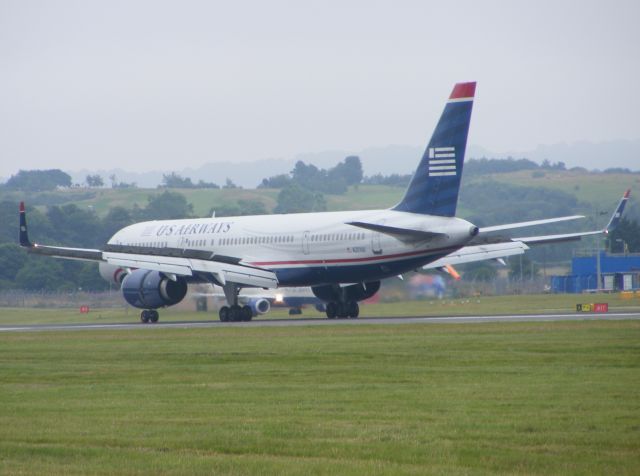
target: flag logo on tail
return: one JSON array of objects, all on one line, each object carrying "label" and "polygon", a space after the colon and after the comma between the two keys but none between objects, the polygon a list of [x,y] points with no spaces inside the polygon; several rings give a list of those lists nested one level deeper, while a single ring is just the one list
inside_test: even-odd
[{"label": "flag logo on tail", "polygon": [[428,158],[429,176],[454,176],[457,174],[455,154],[455,147],[433,147],[428,149]]}]

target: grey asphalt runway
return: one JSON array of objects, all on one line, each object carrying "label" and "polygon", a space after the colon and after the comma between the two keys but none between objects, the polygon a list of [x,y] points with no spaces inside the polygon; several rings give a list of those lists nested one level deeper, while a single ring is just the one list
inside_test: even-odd
[{"label": "grey asphalt runway", "polygon": [[267,320],[256,320],[249,322],[239,322],[235,323],[215,321],[161,322],[154,324],[144,324],[139,322],[123,323],[77,324],[0,325],[0,332],[69,331],[92,330],[148,330],[174,328],[212,328],[235,327],[277,327],[377,325],[426,324],[478,323],[497,322],[541,322],[564,321],[609,320],[640,320],[640,313],[609,313],[607,314],[538,314],[489,316],[485,315],[471,316],[431,317],[383,317],[351,319],[336,319],[332,320],[312,318]]}]

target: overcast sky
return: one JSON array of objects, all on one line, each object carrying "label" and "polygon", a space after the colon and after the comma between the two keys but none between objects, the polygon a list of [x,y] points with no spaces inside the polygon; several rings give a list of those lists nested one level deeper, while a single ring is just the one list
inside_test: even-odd
[{"label": "overcast sky", "polygon": [[134,171],[196,167],[206,162],[290,158],[300,153],[337,149],[354,151],[391,144],[424,145],[455,81],[478,80],[478,86],[469,142],[493,151],[530,150],[543,143],[640,139],[640,95],[637,90],[640,73],[640,1],[388,1],[253,1],[56,1],[0,0],[0,176],[9,176],[21,168],[62,168],[67,170],[120,167]]}]

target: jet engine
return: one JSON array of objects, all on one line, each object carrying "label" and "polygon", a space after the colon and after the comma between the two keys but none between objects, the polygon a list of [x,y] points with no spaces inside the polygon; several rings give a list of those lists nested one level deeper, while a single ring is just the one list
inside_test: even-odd
[{"label": "jet engine", "polygon": [[128,273],[128,271],[121,267],[109,264],[104,262],[99,262],[99,272],[102,278],[108,282],[118,287],[122,284],[122,282]]},{"label": "jet engine", "polygon": [[262,298],[258,298],[256,299],[252,299],[247,303],[251,308],[254,316],[265,314],[269,312],[271,305],[268,299]]},{"label": "jet engine", "polygon": [[311,288],[315,296],[325,302],[336,302],[361,301],[369,298],[377,293],[380,287],[380,281],[374,281],[372,282],[360,283],[354,284],[339,288],[329,285],[317,286]]},{"label": "jet engine", "polygon": [[135,307],[143,309],[156,309],[162,307],[174,305],[183,300],[187,292],[187,284],[183,279],[179,278],[175,281],[171,280],[163,274],[157,271],[139,269],[132,272],[125,277],[122,283],[122,290],[124,298],[129,304]]}]

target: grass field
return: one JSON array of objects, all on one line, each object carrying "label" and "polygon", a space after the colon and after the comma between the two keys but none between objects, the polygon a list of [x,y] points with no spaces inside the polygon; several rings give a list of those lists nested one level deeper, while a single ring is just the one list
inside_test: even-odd
[{"label": "grass field", "polygon": [[566,192],[575,195],[580,201],[589,203],[593,206],[600,207],[610,203],[616,203],[627,188],[631,189],[632,197],[636,197],[640,189],[640,174],[604,174],[566,171],[544,171],[544,177],[532,177],[533,172],[529,170],[510,173],[484,175],[475,180],[493,180],[507,184],[532,187],[538,187]]},{"label": "grass field", "polygon": [[560,474],[638,474],[640,466],[640,321],[594,321],[580,322],[282,328],[163,329],[144,327],[135,331],[16,333],[0,335],[0,474]]},{"label": "grass field", "polygon": [[[640,312],[640,294],[631,299],[623,299],[619,293],[605,294],[573,295],[565,294],[485,296],[461,299],[421,300],[389,303],[361,304],[361,317],[368,317],[485,315],[504,314],[573,313],[578,303],[607,302],[611,312]],[[0,308],[0,325],[52,324],[57,323],[101,323],[138,321],[139,310],[124,307],[119,309],[94,309],[88,314],[81,314],[78,309],[6,308]],[[171,308],[160,310],[161,321],[170,321],[218,320],[217,309],[212,307],[208,312],[197,312],[190,310]],[[288,309],[273,307],[269,313],[256,319],[278,319],[289,318]],[[325,314],[317,311],[312,307],[305,307],[302,318],[326,318]]]}]

